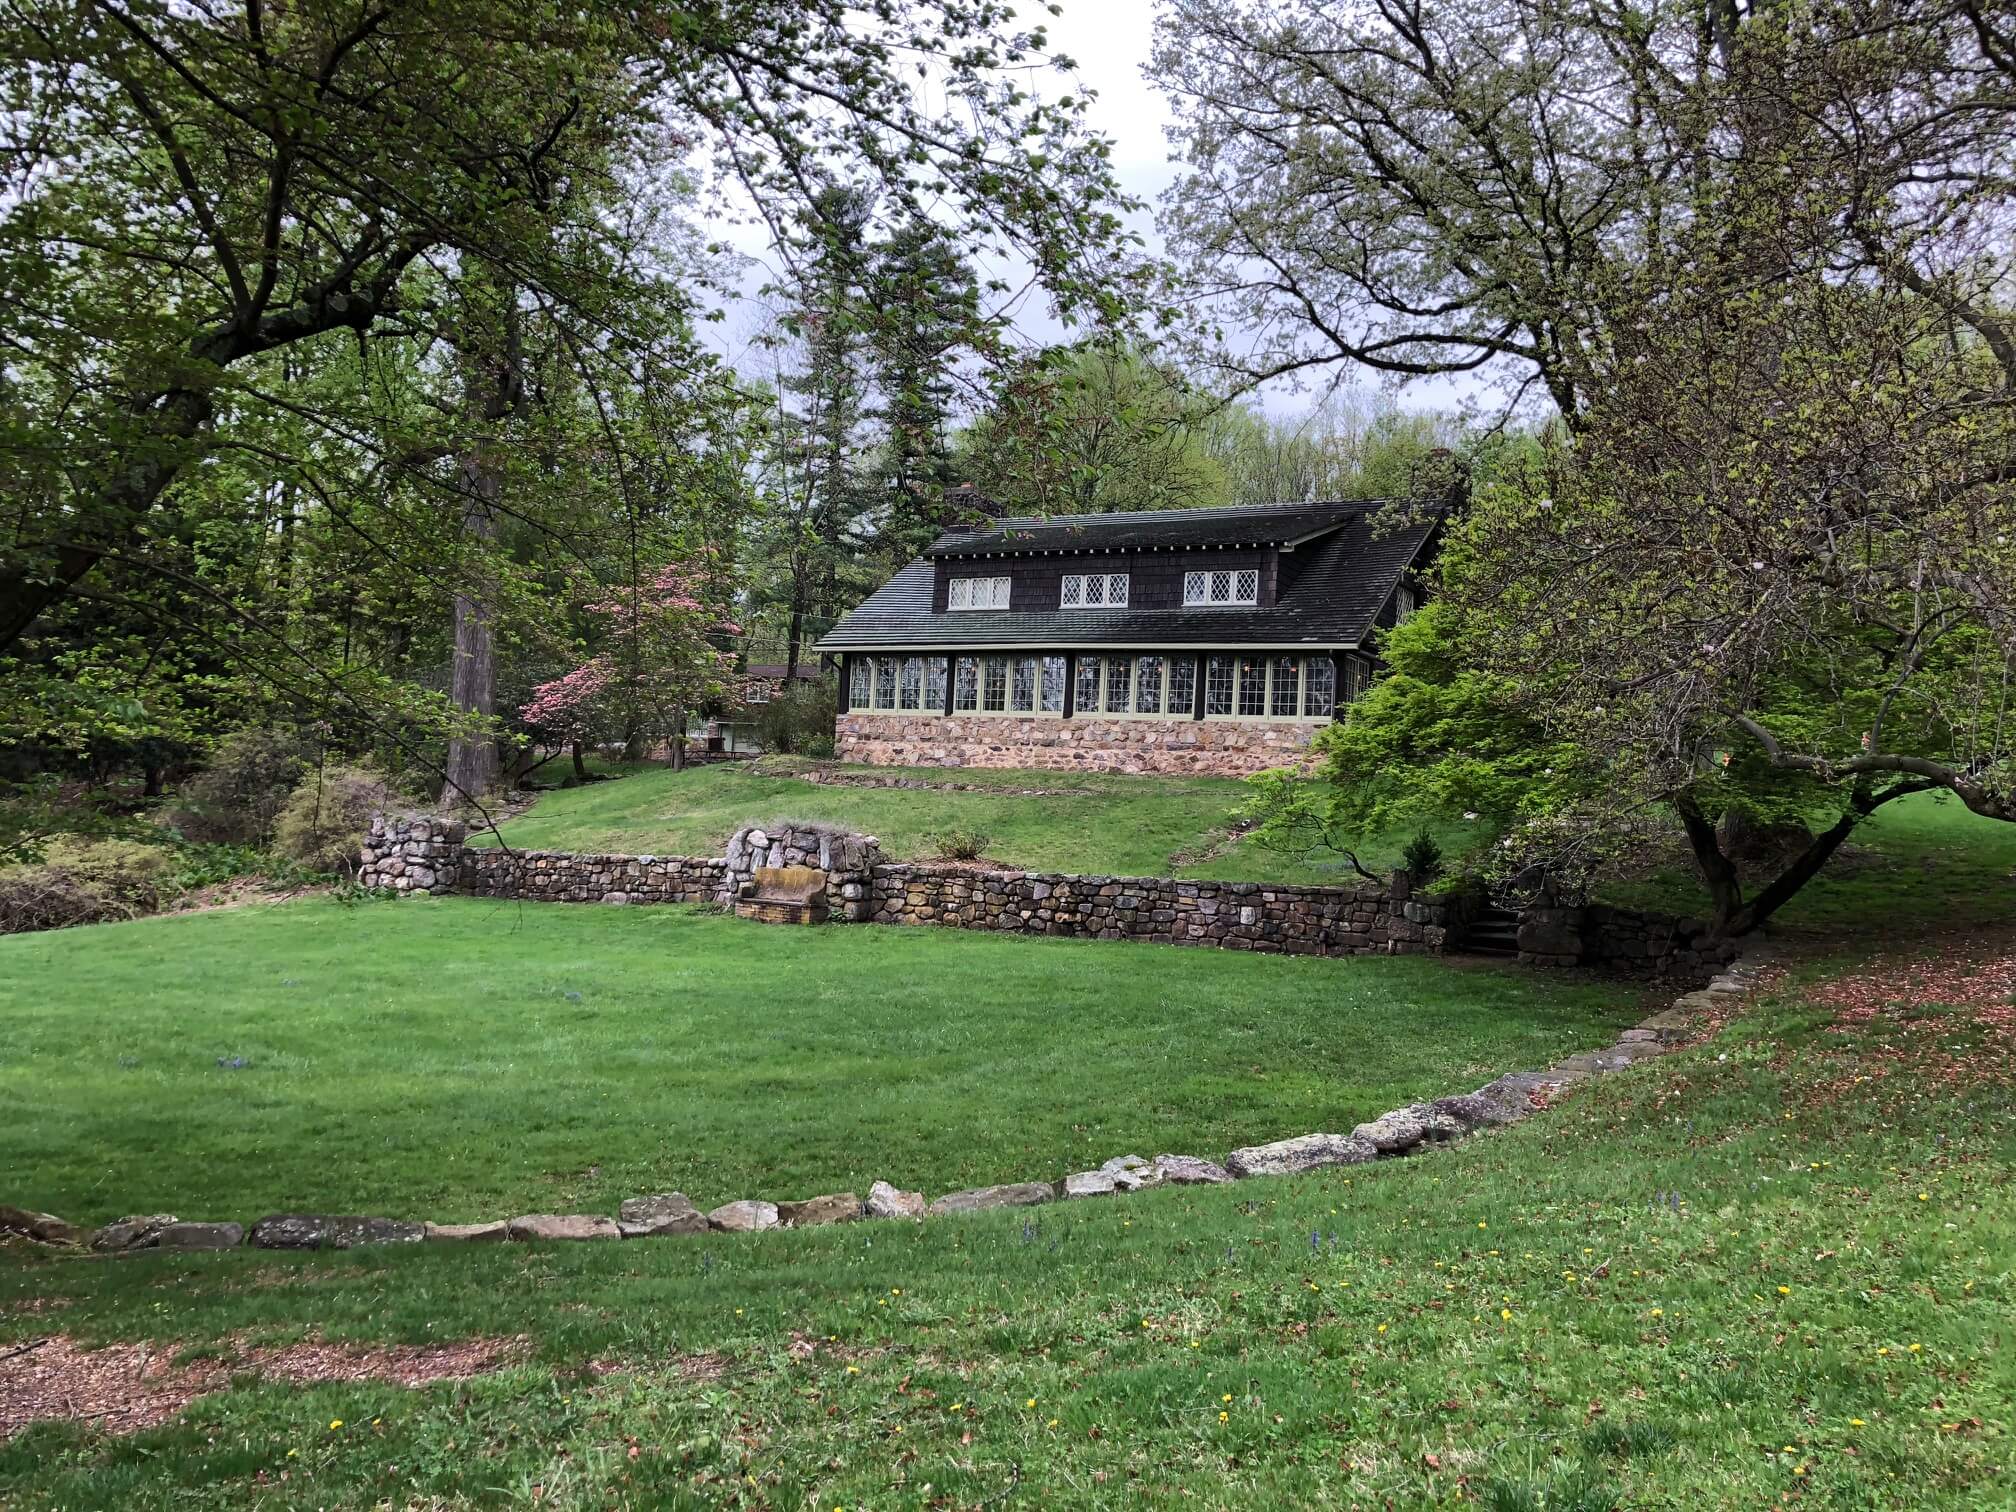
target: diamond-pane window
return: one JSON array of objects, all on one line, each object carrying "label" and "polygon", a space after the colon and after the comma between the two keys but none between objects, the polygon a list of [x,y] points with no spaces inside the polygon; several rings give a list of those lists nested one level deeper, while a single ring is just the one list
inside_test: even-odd
[{"label": "diamond-pane window", "polygon": [[1063,576],[1060,602],[1061,607],[1073,607],[1082,604],[1085,580],[1082,575],[1071,574]]},{"label": "diamond-pane window", "polygon": [[1204,606],[1251,605],[1257,603],[1258,569],[1187,571],[1184,576],[1184,602],[1186,606]]}]

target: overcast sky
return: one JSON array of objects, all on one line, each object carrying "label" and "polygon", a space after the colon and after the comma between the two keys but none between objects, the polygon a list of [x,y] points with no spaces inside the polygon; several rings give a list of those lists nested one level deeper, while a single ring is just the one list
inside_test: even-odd
[{"label": "overcast sky", "polygon": [[[1155,0],[1061,0],[1063,15],[1049,18],[1037,0],[1020,0],[1020,20],[1032,25],[1041,20],[1049,35],[1051,52],[1071,58],[1077,65],[1076,81],[1066,84],[1060,75],[1051,82],[1054,93],[1096,91],[1087,111],[1088,125],[1113,141],[1113,165],[1122,188],[1145,205],[1130,221],[1153,254],[1163,247],[1154,225],[1154,206],[1177,176],[1165,130],[1172,118],[1165,99],[1142,75],[1153,44]],[[739,364],[755,359],[749,344],[766,323],[762,312],[752,307],[732,314],[722,330],[728,357]],[[1015,327],[1032,343],[1060,339],[1067,334],[1049,315],[1040,290],[1015,307]],[[1306,413],[1316,396],[1282,384],[1257,396],[1269,412],[1284,417]],[[1411,387],[1399,400],[1405,408],[1450,408],[1462,397],[1452,387]],[[734,245],[769,268],[767,239],[760,226],[744,225],[726,229]],[[1019,285],[1027,271],[1000,269],[1007,281]],[[1368,373],[1361,384],[1368,392],[1377,389],[1376,375]],[[748,282],[752,289],[764,281],[760,270]]]}]

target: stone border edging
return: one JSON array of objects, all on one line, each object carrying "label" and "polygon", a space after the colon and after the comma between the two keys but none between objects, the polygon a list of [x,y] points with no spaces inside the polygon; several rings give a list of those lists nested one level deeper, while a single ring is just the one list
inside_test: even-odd
[{"label": "stone border edging", "polygon": [[1504,1074],[1472,1092],[1447,1096],[1390,1111],[1346,1134],[1314,1133],[1233,1150],[1223,1164],[1189,1155],[1121,1156],[1056,1181],[1023,1181],[951,1192],[927,1204],[923,1195],[877,1180],[864,1200],[852,1192],[822,1195],[797,1202],[743,1199],[702,1212],[681,1192],[625,1199],[615,1220],[603,1215],[528,1214],[507,1220],[449,1225],[374,1217],[279,1214],[259,1219],[248,1228],[236,1222],[183,1222],[170,1213],[124,1217],[89,1233],[55,1216],[0,1205],[0,1235],[110,1256],[153,1250],[265,1249],[344,1249],[378,1244],[632,1239],[819,1226],[864,1219],[923,1219],[991,1209],[1117,1195],[1158,1186],[1212,1184],[1402,1157],[1454,1141],[1480,1128],[1512,1124],[1548,1106],[1559,1093],[1582,1082],[1666,1054],[1691,1034],[1697,1012],[1744,999],[1775,952],[1757,941],[1705,986],[1626,1031],[1607,1049],[1578,1053],[1543,1071]]}]

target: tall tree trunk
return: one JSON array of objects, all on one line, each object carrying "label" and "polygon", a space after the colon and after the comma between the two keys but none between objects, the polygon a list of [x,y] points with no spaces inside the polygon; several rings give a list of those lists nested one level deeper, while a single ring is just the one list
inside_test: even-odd
[{"label": "tall tree trunk", "polygon": [[582,741],[576,740],[571,743],[571,754],[573,771],[577,780],[586,781],[588,774],[584,760],[584,745]]},{"label": "tall tree trunk", "polygon": [[787,689],[794,685],[800,662],[806,612],[805,595],[801,586],[794,584],[788,632],[784,685]]},{"label": "tall tree trunk", "polygon": [[[463,533],[481,559],[470,585],[457,593],[454,606],[454,651],[450,695],[456,709],[489,722],[496,714],[496,668],[492,620],[495,610],[487,557],[497,536],[502,480],[495,428],[518,407],[521,395],[520,327],[514,287],[496,288],[479,272],[471,274],[465,287],[461,357],[469,440],[458,461],[458,487],[464,498]],[[500,769],[498,742],[493,733],[481,729],[451,739],[445,769],[444,802],[479,800],[497,785]]]},{"label": "tall tree trunk", "polygon": [[[454,657],[451,672],[450,698],[458,710],[490,720],[495,714],[495,652],[489,606],[481,600],[479,588],[457,593],[454,603]],[[485,729],[458,735],[450,741],[445,768],[444,802],[479,800],[494,788],[500,774],[495,736]],[[459,471],[466,498],[463,522],[464,536],[486,547],[496,538],[497,524],[494,506],[500,495],[500,482],[481,442],[464,457]]]}]

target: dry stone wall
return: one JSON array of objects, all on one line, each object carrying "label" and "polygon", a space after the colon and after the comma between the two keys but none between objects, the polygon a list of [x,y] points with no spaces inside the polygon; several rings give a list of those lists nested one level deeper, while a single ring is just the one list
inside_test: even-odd
[{"label": "dry stone wall", "polygon": [[1148,941],[1274,953],[1323,955],[1439,953],[1449,947],[1449,910],[1443,903],[1414,898],[1403,875],[1384,888],[1289,887],[1248,883],[981,871],[944,864],[883,863],[872,870],[869,920],[886,924],[927,924],[994,931]]},{"label": "dry stone wall", "polygon": [[1314,736],[1328,721],[1225,721],[1153,718],[1051,717],[966,714],[952,716],[848,712],[836,720],[836,757],[843,761],[882,766],[934,766],[1240,776],[1302,760]]},{"label": "dry stone wall", "polygon": [[1540,904],[1521,911],[1517,939],[1522,963],[1569,967],[1594,967],[1655,976],[1696,976],[1712,972],[1735,958],[1740,947],[1733,941],[1711,938],[1706,923],[1660,914],[1592,905],[1577,906]]},{"label": "dry stone wall", "polygon": [[[887,861],[874,838],[801,821],[745,826],[730,839],[723,857],[587,854],[467,846],[461,823],[425,815],[386,815],[375,819],[363,850],[360,879],[366,887],[560,902],[732,904],[758,867],[812,866],[827,873],[827,914],[837,920],[1151,942],[1308,955],[1443,953],[1461,947],[1464,916],[1455,904],[1415,893],[1402,872],[1384,884],[1348,888],[984,870],[964,864]],[[1710,938],[1700,922],[1605,907],[1541,905],[1520,914],[1519,959],[1536,965],[1595,967],[1653,976],[1705,976],[1734,957],[1736,945]]]},{"label": "dry stone wall", "polygon": [[360,854],[359,885],[374,890],[444,894],[456,891],[464,881],[463,859],[471,853],[466,846],[466,825],[440,816],[379,814],[373,818]]}]

